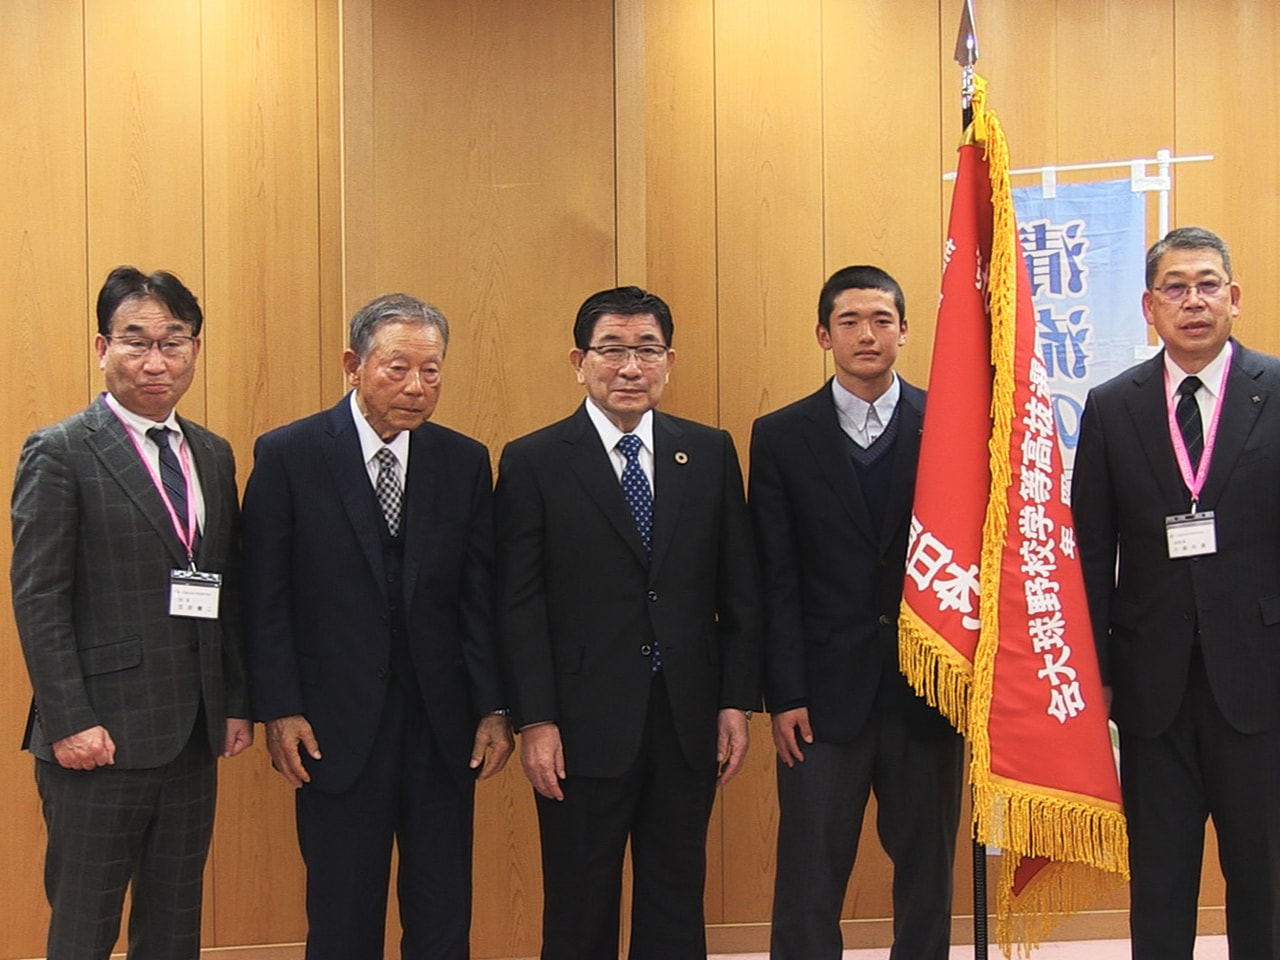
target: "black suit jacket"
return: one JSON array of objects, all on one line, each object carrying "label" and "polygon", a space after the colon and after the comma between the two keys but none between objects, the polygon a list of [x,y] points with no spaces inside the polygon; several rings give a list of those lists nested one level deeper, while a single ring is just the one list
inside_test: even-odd
[{"label": "black suit jacket", "polygon": [[925,402],[925,392],[901,380],[891,486],[881,527],[873,524],[851,460],[828,382],[815,393],[756,421],[752,430],[749,498],[762,571],[765,627],[765,700],[772,713],[806,705],[816,740],[842,744],[855,738],[876,705],[902,708],[921,730],[949,731],[937,713],[916,697],[897,669],[897,628]]},{"label": "black suit jacket", "polygon": [[1205,557],[1169,559],[1164,518],[1188,512],[1190,499],[1177,467],[1168,425],[1162,353],[1092,390],[1084,410],[1073,478],[1073,511],[1094,632],[1105,680],[1113,687],[1112,715],[1123,729],[1141,736],[1155,736],[1167,729],[1183,697],[1192,646],[1198,630],[1207,675],[1224,718],[1242,733],[1271,729],[1280,719],[1280,392],[1280,360],[1236,345],[1229,372],[1216,443],[1199,508],[1216,512],[1217,553]]},{"label": "black suit jacket", "polygon": [[[348,396],[334,407],[261,436],[255,447],[255,465],[244,496],[247,632],[255,718],[263,721],[303,713],[317,736],[323,760],[305,760],[314,788],[339,793],[355,782],[372,745],[390,678],[391,637],[381,531],[385,526],[363,459]],[[410,650],[433,738],[461,785],[474,781],[469,762],[478,716],[503,706],[493,616],[492,480],[488,454],[483,444],[429,422],[412,431],[405,495],[403,590]]]},{"label": "black suit jacket", "polygon": [[560,729],[568,774],[607,778],[623,774],[638,754],[652,679],[649,650],[656,637],[661,646],[664,676],[681,745],[688,762],[698,767],[715,765],[718,711],[723,708],[753,709],[758,705],[759,633],[754,554],[739,465],[731,437],[724,431],[654,412],[655,467],[652,560],[646,554],[607,452],[583,406],[570,417],[508,444],[501,459],[497,492],[501,634],[516,724],[555,720]]},{"label": "black suit jacket", "polygon": [[20,455],[12,501],[13,549],[11,580],[15,617],[34,692],[24,745],[43,760],[55,761],[50,743],[99,724],[107,729],[116,745],[115,766],[122,769],[159,767],[176,757],[190,736],[199,706],[204,703],[211,753],[222,753],[226,716],[248,717],[240,616],[239,523],[234,458],[228,442],[186,419],[179,419],[204,494],[205,518],[198,562],[201,570],[224,574],[218,620],[178,618],[168,615],[170,571],[187,566],[187,556],[164,504],[124,425],[100,397],[84,411],[29,436]]}]

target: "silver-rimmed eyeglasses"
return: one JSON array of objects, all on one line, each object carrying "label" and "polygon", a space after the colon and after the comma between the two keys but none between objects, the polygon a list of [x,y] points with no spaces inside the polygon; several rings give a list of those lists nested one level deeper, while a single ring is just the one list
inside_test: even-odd
[{"label": "silver-rimmed eyeglasses", "polygon": [[608,344],[600,346],[587,346],[586,351],[595,353],[605,365],[619,367],[623,366],[633,357],[642,365],[656,365],[662,363],[667,357],[669,350],[667,346],[659,344],[644,344],[633,346],[617,344]]},{"label": "silver-rimmed eyeglasses", "polygon": [[105,338],[117,346],[127,357],[140,358],[150,353],[153,348],[158,348],[163,356],[168,359],[186,359],[190,354],[192,346],[196,338],[192,336],[179,336],[175,335],[157,339],[134,336],[109,336]]}]

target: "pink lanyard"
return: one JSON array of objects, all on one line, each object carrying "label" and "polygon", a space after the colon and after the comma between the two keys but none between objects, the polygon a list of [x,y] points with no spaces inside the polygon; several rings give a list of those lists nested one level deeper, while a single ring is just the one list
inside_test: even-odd
[{"label": "pink lanyard", "polygon": [[196,522],[195,502],[188,451],[185,442],[179,445],[179,458],[186,489],[187,523],[185,531],[157,471],[134,432],[116,412],[116,415],[133,443],[157,490],[169,514],[179,540],[187,552],[188,560],[193,570],[195,569],[193,550],[195,538]]},{"label": "pink lanyard", "polygon": [[1191,495],[1192,513],[1197,512],[1199,497],[1207,477],[1224,400],[1233,350],[1229,341],[1217,396],[1217,400],[1212,417],[1204,438],[1204,446],[1197,470],[1193,475],[1184,439],[1176,417],[1176,395],[1172,394],[1168,368],[1165,367],[1164,378],[1170,434],[1178,464],[1184,483]]}]

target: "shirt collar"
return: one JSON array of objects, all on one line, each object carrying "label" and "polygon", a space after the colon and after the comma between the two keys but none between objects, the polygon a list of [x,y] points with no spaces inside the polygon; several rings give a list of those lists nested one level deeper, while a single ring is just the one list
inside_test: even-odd
[{"label": "shirt collar", "polygon": [[103,394],[104,400],[108,406],[124,423],[128,427],[140,436],[145,437],[148,431],[158,426],[163,426],[175,431],[181,438],[183,435],[176,414],[176,410],[171,410],[166,419],[162,421],[155,421],[128,410],[108,391]]},{"label": "shirt collar", "polygon": [[[606,450],[612,452],[618,441],[624,434],[595,403],[589,396],[585,404],[587,413]],[[654,453],[653,438],[653,412],[651,408],[644,413],[637,427],[631,432],[640,438],[643,447],[651,453]]]},{"label": "shirt collar", "polygon": [[874,408],[881,424],[888,425],[901,395],[901,387],[899,378],[895,370],[890,386],[873,402],[869,403],[851,392],[840,383],[838,378],[832,378],[833,398],[837,409],[861,430],[865,430],[870,410]]},{"label": "shirt collar", "polygon": [[356,397],[356,390],[351,390],[349,396],[351,413],[354,421],[361,446],[363,462],[368,465],[383,446],[389,447],[395,455],[403,470],[407,471],[410,440],[410,430],[401,430],[390,442],[384,442],[369,424],[359,407]]},{"label": "shirt collar", "polygon": [[[1216,356],[1195,375],[1201,380],[1203,386],[1215,400],[1220,399],[1218,394],[1225,370],[1233,355],[1233,344],[1229,339]],[[1166,350],[1164,354],[1164,363],[1169,398],[1175,396],[1183,380],[1190,375],[1175,363]]]}]

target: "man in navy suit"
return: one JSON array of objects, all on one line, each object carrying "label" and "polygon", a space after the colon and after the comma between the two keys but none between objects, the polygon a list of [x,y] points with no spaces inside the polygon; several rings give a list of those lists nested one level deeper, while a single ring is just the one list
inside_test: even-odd
[{"label": "man in navy suit", "polygon": [[217,756],[235,756],[253,740],[243,662],[240,614],[238,510],[234,459],[228,442],[174,412],[195,374],[204,315],[194,295],[171,273],[124,266],[112,270],[98,296],[95,347],[107,390],[81,413],[31,434],[21,452],[12,500],[13,553],[11,579],[15,617],[34,692],[24,745],[36,756],[36,778],[48,831],[44,885],[52,908],[47,950],[51,960],[106,960],[118,935],[125,891],[130,885],[129,960],[195,960],[199,955],[203,872],[213,826]]},{"label": "man in navy suit", "polygon": [[272,764],[295,789],[298,838],[307,869],[308,960],[381,960],[393,839],[400,858],[397,884],[404,960],[465,960],[469,953],[474,782],[499,772],[513,745],[501,687],[493,615],[493,540],[490,460],[482,444],[427,421],[436,407],[448,338],[448,323],[436,308],[401,293],[377,298],[354,314],[343,362],[352,391],[334,407],[259,437],[244,500],[248,648],[255,716],[265,722]]},{"label": "man in navy suit", "polygon": [[1230,337],[1240,306],[1240,285],[1233,280],[1230,255],[1224,240],[1206,229],[1189,227],[1173,230],[1147,252],[1143,313],[1165,345],[1162,352],[1091,391],[1084,410],[1072,484],[1073,515],[1100,664],[1120,737],[1121,784],[1130,841],[1132,943],[1134,960],[1190,960],[1193,951],[1206,817],[1213,817],[1226,889],[1227,934],[1232,958],[1275,960],[1280,916],[1280,517],[1280,360],[1248,349]]},{"label": "man in navy suit", "polygon": [[758,615],[754,556],[737,455],[727,432],[655,411],[673,364],[671,312],[663,300],[636,287],[621,287],[589,296],[578,312],[569,359],[587,398],[571,416],[507,445],[501,459],[497,497],[502,642],[525,771],[536,791],[545,896],[542,957],[546,960],[617,960],[623,853],[630,839],[634,870],[631,960],[693,960],[706,957],[703,909],[707,828],[716,789],[740,770],[748,744],[748,717],[758,700]]},{"label": "man in navy suit", "polygon": [[836,375],[810,396],[757,420],[752,435],[749,498],[762,571],[765,626],[765,700],[772,717],[780,811],[771,942],[772,960],[838,960],[843,951],[840,917],[870,790],[876,793],[878,835],[894,866],[894,960],[945,960],[948,954],[953,863],[962,783],[962,740],[941,716],[915,695],[897,668],[897,631],[925,396],[897,375],[893,366],[907,335],[904,296],[896,280],[875,266],[851,266],[832,274],[820,293],[816,334],[819,345],[832,356]]}]

